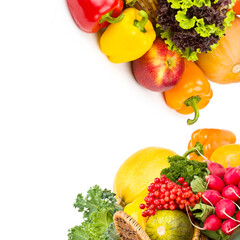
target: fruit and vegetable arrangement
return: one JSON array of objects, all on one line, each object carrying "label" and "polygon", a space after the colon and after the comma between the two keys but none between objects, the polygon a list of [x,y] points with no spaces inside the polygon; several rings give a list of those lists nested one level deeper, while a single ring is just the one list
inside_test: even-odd
[{"label": "fruit and vegetable arrangement", "polygon": [[194,114],[193,119],[188,119],[188,125],[193,124],[199,119],[199,110],[207,106],[213,95],[209,80],[217,83],[224,84],[240,82],[240,18],[236,15],[240,15],[240,0],[234,0],[111,0],[67,0],[70,12],[77,26],[83,31],[90,33],[100,32],[101,36],[99,42],[100,49],[108,58],[113,63],[131,62],[133,74],[138,83],[149,90],[162,93],[167,104],[171,108],[182,114]]},{"label": "fruit and vegetable arrangement", "polygon": [[240,145],[236,143],[236,135],[230,131],[219,129],[198,129],[193,133],[189,142],[187,151],[182,155],[178,155],[174,152],[168,149],[157,147],[148,147],[137,152],[128,158],[120,167],[115,177],[112,191],[95,186],[89,189],[86,196],[79,194],[74,205],[83,215],[83,220],[81,224],[70,229],[68,235],[69,240],[122,240],[202,240],[206,239],[213,240],[236,240],[240,238]]}]

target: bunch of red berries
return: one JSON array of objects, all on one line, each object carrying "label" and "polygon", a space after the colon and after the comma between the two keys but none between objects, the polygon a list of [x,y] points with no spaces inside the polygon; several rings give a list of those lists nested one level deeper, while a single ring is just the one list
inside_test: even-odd
[{"label": "bunch of red berries", "polygon": [[194,195],[188,183],[182,176],[178,180],[179,186],[176,182],[172,182],[164,175],[162,175],[161,178],[155,178],[154,183],[151,183],[148,189],[148,195],[144,198],[145,204],[140,204],[140,209],[144,210],[141,215],[144,217],[155,215],[156,211],[165,209],[166,210],[185,209],[190,207],[188,206],[194,207],[197,202],[198,204],[203,193],[199,192],[198,194]]}]

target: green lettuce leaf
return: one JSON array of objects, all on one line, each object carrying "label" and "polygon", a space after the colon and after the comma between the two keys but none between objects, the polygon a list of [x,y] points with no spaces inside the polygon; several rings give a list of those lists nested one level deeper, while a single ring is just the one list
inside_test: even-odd
[{"label": "green lettuce leaf", "polygon": [[[183,29],[190,29],[194,28],[195,31],[202,37],[208,37],[212,35],[218,36],[220,38],[224,35],[227,28],[231,26],[231,22],[235,19],[235,15],[232,9],[236,0],[232,0],[231,4],[228,7],[229,11],[227,12],[226,17],[223,22],[224,29],[222,29],[214,24],[206,24],[203,19],[197,19],[195,16],[190,19],[187,15],[187,10],[193,6],[201,7],[206,6],[211,7],[211,0],[166,0],[171,4],[171,8],[176,9],[180,9],[175,16],[176,20],[179,22],[179,26]],[[183,57],[190,61],[194,61],[198,60],[197,54],[200,53],[200,48],[193,52],[190,48],[186,48],[185,52],[183,52],[176,46],[174,42],[171,41],[171,33],[169,30],[165,31],[161,30],[159,35],[163,38],[168,47],[169,50],[178,52]],[[211,45],[211,51],[215,49],[218,45],[218,43]],[[158,23],[155,29],[161,28]],[[220,0],[215,0],[214,3],[216,3]]]},{"label": "green lettuce leaf", "polygon": [[193,193],[204,192],[206,191],[207,187],[207,183],[205,179],[206,178],[197,177],[199,176],[194,176],[194,178],[191,182],[190,185],[193,192]]},{"label": "green lettuce leaf", "polygon": [[190,210],[193,214],[194,218],[195,218],[201,221],[202,222],[204,222],[208,216],[209,216],[214,213],[214,207],[201,203],[198,203],[200,204],[196,204],[192,209],[191,207],[189,208]]},{"label": "green lettuce leaf", "polygon": [[[171,8],[176,9],[187,9],[193,6],[201,7],[203,6],[207,6],[211,7],[211,1],[209,0],[169,0],[167,1],[171,4]],[[219,0],[215,0],[217,1]]]},{"label": "green lettuce leaf", "polygon": [[232,26],[232,21],[236,20],[235,19],[235,14],[232,8],[231,10],[227,12],[226,17],[224,20],[223,25],[225,27],[225,31],[227,27],[228,28]]},{"label": "green lettuce leaf", "polygon": [[215,26],[215,24],[210,25],[206,24],[205,23],[203,19],[200,19],[196,21],[196,25],[195,30],[201,37],[208,37],[212,35],[213,34],[214,34],[218,36],[223,34],[223,32],[220,28]]},{"label": "green lettuce leaf", "polygon": [[175,17],[177,21],[178,21],[181,28],[186,29],[190,29],[194,27],[197,19],[196,17],[190,18],[188,17],[186,13],[187,13],[187,9],[180,11],[178,11]]},{"label": "green lettuce leaf", "polygon": [[197,54],[200,53],[200,50],[195,51],[191,51],[190,48],[187,48],[185,52],[183,52],[172,42],[170,38],[171,38],[172,34],[170,30],[164,32],[159,24],[156,25],[156,30],[157,36],[160,36],[164,41],[167,45],[169,50],[178,52],[180,55],[190,61],[194,61],[198,60]]},{"label": "green lettuce leaf", "polygon": [[[193,5],[194,5],[198,7],[206,6],[211,7],[211,1],[209,0],[195,0],[193,1]],[[215,0],[217,4],[218,1],[219,0]]]}]

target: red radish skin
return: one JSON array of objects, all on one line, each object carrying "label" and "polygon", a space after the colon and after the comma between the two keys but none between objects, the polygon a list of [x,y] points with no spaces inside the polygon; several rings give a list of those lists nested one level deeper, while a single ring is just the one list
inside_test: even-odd
[{"label": "red radish skin", "polygon": [[222,224],[222,220],[218,218],[215,214],[211,214],[213,215],[208,216],[206,220],[204,222],[204,229],[211,231],[216,231],[220,229]]},{"label": "red radish skin", "polygon": [[240,190],[240,182],[239,180],[238,187]]},{"label": "red radish skin", "polygon": [[222,224],[221,228],[223,233],[227,235],[231,235],[234,231],[236,228],[238,224],[237,222],[231,219],[227,219],[229,220],[225,220]]},{"label": "red radish skin", "polygon": [[221,192],[225,186],[225,185],[223,181],[220,177],[211,175],[209,175],[205,177],[208,184],[208,188],[212,190],[217,190],[215,191]]},{"label": "red radish skin", "polygon": [[217,206],[215,205],[222,199],[221,195],[218,191],[214,190],[207,190],[203,193],[202,198],[203,203],[208,204],[206,205],[211,205],[210,202],[211,202],[213,206]]},{"label": "red radish skin", "polygon": [[234,185],[233,186],[232,184],[227,186],[223,189],[222,194],[222,196],[225,198],[229,199],[235,202],[237,202],[240,198],[240,192],[239,188]]},{"label": "red radish skin", "polygon": [[213,162],[207,159],[207,162],[208,168],[212,176],[213,175],[218,176],[218,177],[223,178],[226,172],[226,170],[221,164]]},{"label": "red radish skin", "polygon": [[226,185],[228,185],[232,184],[237,186],[239,184],[240,178],[240,166],[234,168],[232,168],[228,170],[224,176],[224,181]]},{"label": "red radish skin", "polygon": [[227,199],[222,199],[216,204],[215,211],[217,216],[221,219],[229,219],[229,215],[231,217],[234,215],[235,211],[235,207],[234,203],[231,200]]}]

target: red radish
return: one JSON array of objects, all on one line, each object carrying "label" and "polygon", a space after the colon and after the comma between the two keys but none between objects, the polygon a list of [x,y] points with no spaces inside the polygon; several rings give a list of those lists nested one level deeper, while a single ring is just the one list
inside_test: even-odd
[{"label": "red radish", "polygon": [[216,205],[221,199],[221,195],[218,191],[214,190],[207,190],[203,193],[202,198],[203,203],[210,205],[216,206]]},{"label": "red radish", "polygon": [[207,159],[206,159],[209,171],[210,171],[211,175],[213,175],[217,176],[221,178],[223,178],[226,172],[226,170],[221,164],[213,162]]},{"label": "red radish", "polygon": [[217,190],[215,191],[221,192],[225,186],[225,185],[223,181],[220,177],[212,175],[209,175],[205,177],[208,184],[208,188],[212,190]]},{"label": "red radish", "polygon": [[237,188],[234,184],[233,186],[232,184],[227,186],[223,189],[222,194],[222,196],[225,198],[229,199],[235,202],[237,202],[240,198],[240,192],[239,188]]},{"label": "red radish", "polygon": [[221,219],[228,219],[234,215],[235,211],[235,206],[233,202],[231,200],[227,199],[222,199],[216,204],[215,211],[217,216]]},{"label": "red radish", "polygon": [[220,229],[222,224],[222,220],[218,218],[215,214],[211,214],[213,215],[208,216],[204,222],[204,229],[211,231],[216,231]]},{"label": "red radish", "polygon": [[234,168],[232,168],[228,170],[224,176],[224,181],[226,184],[227,185],[233,184],[234,185],[238,185],[240,180],[240,166]]},{"label": "red radish", "polygon": [[238,187],[240,190],[240,182],[239,180]]},{"label": "red radish", "polygon": [[186,211],[189,219],[192,225],[197,228],[201,230],[203,230],[216,231],[220,229],[222,224],[222,220],[218,218],[215,214],[213,214],[207,217],[205,221],[204,222],[204,228],[202,228],[198,226],[193,223],[191,217],[189,216],[189,212],[187,208],[187,205],[186,207]]},{"label": "red radish", "polygon": [[222,225],[221,228],[223,233],[227,235],[231,235],[237,227],[238,226],[237,222],[231,219],[227,219],[229,220],[225,220]]}]

